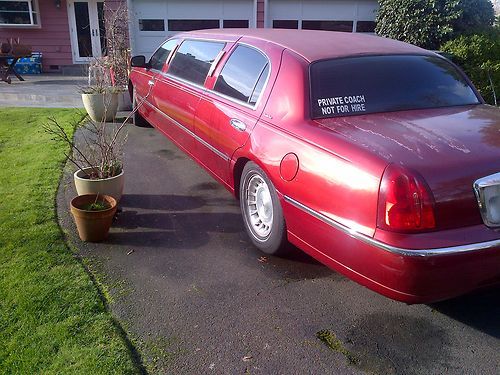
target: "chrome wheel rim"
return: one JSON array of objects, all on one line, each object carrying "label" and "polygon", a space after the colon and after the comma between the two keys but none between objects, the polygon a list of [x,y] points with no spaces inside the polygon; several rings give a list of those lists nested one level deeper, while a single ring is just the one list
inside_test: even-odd
[{"label": "chrome wheel rim", "polygon": [[251,228],[258,238],[263,239],[269,236],[272,229],[273,217],[273,206],[271,193],[267,184],[260,175],[255,174],[249,179],[246,196],[247,215],[249,220],[248,220]]}]

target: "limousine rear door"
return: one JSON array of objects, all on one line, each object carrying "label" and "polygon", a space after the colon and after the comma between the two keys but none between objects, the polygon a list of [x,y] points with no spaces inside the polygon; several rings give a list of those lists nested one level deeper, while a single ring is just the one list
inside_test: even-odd
[{"label": "limousine rear door", "polygon": [[216,70],[212,82],[206,82],[209,88],[199,104],[194,121],[196,135],[202,139],[209,147],[203,144],[197,144],[196,152],[198,157],[208,169],[225,183],[230,185],[230,177],[229,168],[231,158],[235,151],[246,143],[263,110],[270,86],[269,82],[274,82],[277,73],[274,69],[268,56],[262,51],[248,45],[239,43],[232,50],[229,55]]}]

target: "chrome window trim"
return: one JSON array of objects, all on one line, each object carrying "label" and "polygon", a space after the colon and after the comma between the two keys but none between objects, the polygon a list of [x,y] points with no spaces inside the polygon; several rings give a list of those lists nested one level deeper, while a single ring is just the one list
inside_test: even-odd
[{"label": "chrome window trim", "polygon": [[[171,50],[169,55],[166,60],[164,66],[167,65],[169,65],[173,57],[180,46],[181,43],[177,43],[175,47]],[[176,39],[171,39],[174,40]]]},{"label": "chrome window trim", "polygon": [[500,239],[478,243],[439,248],[423,249],[409,249],[393,246],[382,242],[356,231],[351,228],[336,221],[319,212],[312,209],[288,196],[284,196],[285,201],[304,212],[333,227],[352,237],[365,243],[376,247],[380,249],[397,255],[409,257],[428,257],[448,255],[468,253],[499,247],[500,247]]},{"label": "chrome window trim", "polygon": [[486,205],[484,199],[484,189],[491,186],[500,185],[500,172],[478,179],[473,183],[473,188],[479,208],[481,215],[483,221],[486,226],[493,228],[500,228],[500,223],[493,223],[488,220],[488,213]]},{"label": "chrome window trim", "polygon": [[216,154],[217,156],[221,157],[224,161],[229,162],[230,158],[225,154],[201,138],[193,132],[173,118],[166,114],[155,106],[147,101],[143,101],[144,97],[137,95],[138,99],[142,101],[152,109],[157,112],[168,120],[172,122],[179,128],[194,138],[199,142]]},{"label": "chrome window trim", "polygon": [[[272,70],[272,66],[271,61],[266,53],[258,48],[247,43],[243,42],[235,42],[235,47],[234,45],[233,50],[227,59],[225,63],[227,62],[236,48],[241,45],[255,50],[263,55],[267,62],[269,66],[269,72],[267,76],[261,93],[258,99],[254,105],[249,104],[248,102],[244,102],[235,98],[226,95],[212,89],[207,89],[207,91],[230,101],[239,105],[241,105],[254,111],[258,107],[266,89],[271,76]],[[259,82],[257,80],[256,84]]]},{"label": "chrome window trim", "polygon": [[212,63],[206,77],[205,82],[207,78],[212,76],[218,64],[226,52],[223,48],[218,54]]}]

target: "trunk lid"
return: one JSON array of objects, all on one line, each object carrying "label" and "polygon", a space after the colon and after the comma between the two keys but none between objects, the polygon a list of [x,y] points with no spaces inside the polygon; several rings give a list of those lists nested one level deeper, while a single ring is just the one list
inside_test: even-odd
[{"label": "trunk lid", "polygon": [[390,163],[397,163],[420,173],[425,179],[432,191],[436,202],[436,220],[438,229],[450,228],[483,223],[473,189],[473,183],[477,179],[500,171],[500,109],[487,105],[466,106],[372,114],[368,115],[322,119],[314,120],[321,126],[341,135],[355,146],[365,149]]}]

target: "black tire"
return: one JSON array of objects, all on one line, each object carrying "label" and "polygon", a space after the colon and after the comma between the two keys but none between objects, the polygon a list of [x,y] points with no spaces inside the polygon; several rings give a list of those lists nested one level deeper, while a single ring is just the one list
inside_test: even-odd
[{"label": "black tire", "polygon": [[286,237],[286,226],[281,206],[274,186],[261,168],[253,162],[249,162],[244,166],[240,183],[240,205],[246,230],[253,244],[259,249],[265,253],[271,255],[283,255],[287,253],[288,245]]},{"label": "black tire", "polygon": [[[133,124],[138,127],[151,128],[152,126],[140,115],[138,111],[134,111],[133,118]],[[132,93],[132,97],[133,109],[135,110],[137,105],[136,99],[135,90],[133,87],[131,91]]]}]

